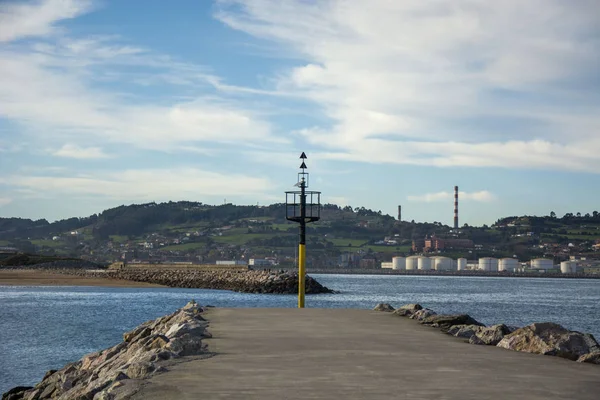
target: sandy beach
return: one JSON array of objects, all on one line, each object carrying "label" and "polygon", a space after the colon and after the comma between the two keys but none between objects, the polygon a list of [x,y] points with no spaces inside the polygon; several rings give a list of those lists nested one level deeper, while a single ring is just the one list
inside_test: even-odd
[{"label": "sandy beach", "polygon": [[103,278],[92,278],[68,275],[39,270],[0,270],[0,285],[21,286],[95,286],[118,287],[165,287],[161,285],[141,282]]}]

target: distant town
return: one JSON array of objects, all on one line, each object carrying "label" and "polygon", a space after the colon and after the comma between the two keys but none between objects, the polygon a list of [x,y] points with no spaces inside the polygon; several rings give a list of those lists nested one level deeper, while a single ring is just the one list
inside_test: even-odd
[{"label": "distant town", "polygon": [[[518,216],[502,218],[492,225],[451,227],[437,221],[424,223],[408,221],[365,208],[324,204],[322,208],[320,221],[309,226],[307,244],[307,265],[309,269],[370,270],[380,269],[399,270],[465,270],[499,272],[554,272],[600,274],[600,217],[597,212],[569,214],[559,217],[552,212],[547,216]],[[257,268],[294,268],[297,260],[298,226],[285,220],[285,204],[276,204],[265,206],[207,205],[195,202],[144,203],[143,204],[117,207],[86,218],[74,218],[50,223],[45,220],[35,221],[17,218],[0,218],[0,258],[6,259],[19,253],[78,258],[105,264],[117,262],[135,263],[245,265]]]}]

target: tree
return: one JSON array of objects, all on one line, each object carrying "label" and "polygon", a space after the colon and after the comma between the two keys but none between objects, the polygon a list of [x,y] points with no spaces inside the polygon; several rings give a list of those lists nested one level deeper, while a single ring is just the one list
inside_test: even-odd
[{"label": "tree", "polygon": [[579,212],[577,212],[576,216],[579,218],[581,218],[581,213]]},{"label": "tree", "polygon": [[551,211],[550,214],[550,218],[555,219],[556,217],[556,213],[553,211]]}]

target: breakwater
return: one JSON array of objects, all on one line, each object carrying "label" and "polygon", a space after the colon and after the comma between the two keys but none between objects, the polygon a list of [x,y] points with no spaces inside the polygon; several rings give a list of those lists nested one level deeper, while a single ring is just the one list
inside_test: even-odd
[{"label": "breakwater", "polygon": [[487,326],[477,321],[467,314],[439,315],[434,311],[423,307],[419,304],[407,304],[396,309],[388,303],[380,303],[375,306],[374,311],[390,312],[401,317],[406,317],[417,320],[421,324],[441,329],[445,333],[456,337],[465,339],[468,343],[478,345],[491,345],[510,350],[545,355],[550,355],[568,359],[573,361],[596,364],[600,364],[600,347],[593,335],[569,330],[558,324],[549,322],[535,323],[522,327],[517,327],[498,324]]},{"label": "breakwater", "polygon": [[[123,268],[125,269],[98,271],[100,270],[60,269],[55,271],[61,273],[88,277],[105,278],[151,283],[180,288],[196,288],[229,290],[247,293],[280,294],[294,294],[298,292],[298,274],[292,271],[246,270],[216,270],[210,271],[179,269],[136,269]],[[310,276],[306,276],[306,294],[333,293],[333,291],[322,285]]]},{"label": "breakwater", "polygon": [[18,386],[3,394],[2,400],[35,400],[56,399],[60,400],[81,399],[107,399],[116,400],[129,398],[136,393],[142,380],[168,370],[169,365],[191,356],[211,356],[202,339],[212,337],[207,330],[208,323],[202,316],[204,309],[192,300],[184,307],[169,315],[142,324],[123,335],[123,342],[104,350],[88,354],[78,361],[68,364],[61,369],[48,371],[40,382],[33,387]]}]

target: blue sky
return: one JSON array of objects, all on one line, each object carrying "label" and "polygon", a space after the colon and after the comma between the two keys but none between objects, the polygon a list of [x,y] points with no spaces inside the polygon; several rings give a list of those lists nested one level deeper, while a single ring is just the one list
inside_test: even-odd
[{"label": "blue sky", "polygon": [[301,151],[307,152],[312,189],[323,191],[323,202],[366,207],[394,215],[398,204],[403,205],[403,220],[452,222],[454,184],[460,186],[460,223],[490,224],[502,216],[600,211],[600,11],[596,0],[539,0],[490,2],[486,0],[416,2],[373,0],[366,9],[362,1],[251,0],[183,1],[38,0],[0,3],[0,216],[56,219],[93,214],[117,205],[152,201],[189,200],[207,203],[264,204],[284,201],[283,192],[294,185]]}]

